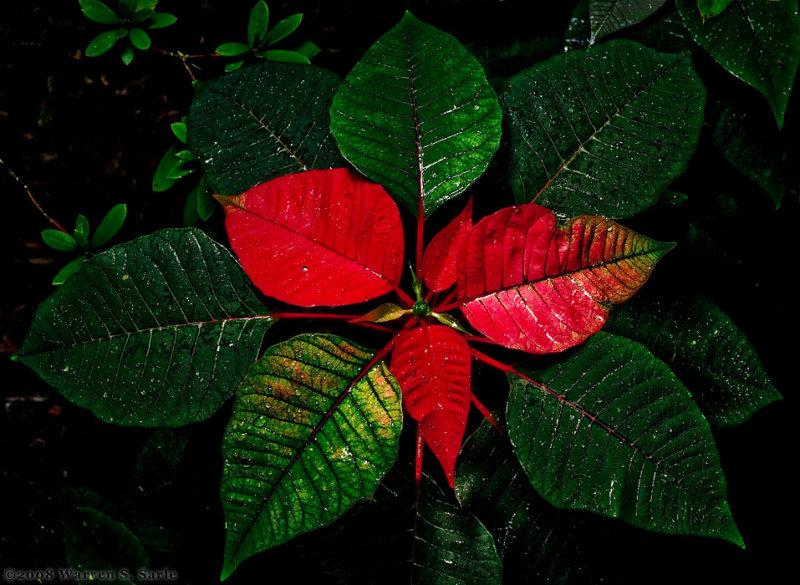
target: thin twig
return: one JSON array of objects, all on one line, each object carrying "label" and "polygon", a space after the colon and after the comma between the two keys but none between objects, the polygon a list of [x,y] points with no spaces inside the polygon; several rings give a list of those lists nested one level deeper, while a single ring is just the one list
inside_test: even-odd
[{"label": "thin twig", "polygon": [[46,220],[57,229],[65,233],[69,233],[63,226],[54,219],[48,215],[36,199],[28,186],[13,170],[1,157],[0,162],[7,170],[10,175],[22,188],[26,193],[29,199]]}]

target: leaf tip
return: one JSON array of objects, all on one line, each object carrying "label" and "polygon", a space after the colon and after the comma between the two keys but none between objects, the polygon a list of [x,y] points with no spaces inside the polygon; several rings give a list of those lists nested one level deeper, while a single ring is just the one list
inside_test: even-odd
[{"label": "leaf tip", "polygon": [[224,207],[222,208],[226,208],[230,206],[241,206],[240,203],[241,195],[232,196],[217,194],[212,194],[212,197]]}]

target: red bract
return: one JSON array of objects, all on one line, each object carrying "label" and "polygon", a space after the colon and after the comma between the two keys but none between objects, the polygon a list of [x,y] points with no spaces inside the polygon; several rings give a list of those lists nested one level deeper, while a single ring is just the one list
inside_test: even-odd
[{"label": "red bract", "polygon": [[[434,298],[456,284],[455,301],[429,307],[420,286],[415,286],[416,301],[399,289],[403,263],[403,237],[398,208],[382,188],[343,168],[288,176],[260,185],[237,197],[219,197],[226,210],[226,225],[232,246],[254,283],[268,296],[300,306],[341,305],[362,302],[395,291],[402,306],[388,303],[355,320],[351,322],[393,332],[384,323],[403,318],[410,320],[377,355],[391,356],[391,369],[400,386],[405,409],[417,423],[418,455],[424,441],[437,457],[452,487],[455,462],[465,430],[471,401],[488,417],[488,413],[471,392],[471,355],[509,372],[511,368],[469,347],[457,321],[443,311],[459,308],[472,326],[497,344],[534,353],[556,352],[578,344],[603,326],[611,304],[628,299],[646,280],[659,258],[672,246],[652,241],[604,217],[580,216],[558,228],[554,214],[535,203],[502,209],[472,226],[472,202],[429,243],[417,272]],[[278,313],[276,317],[332,318],[336,315],[308,313]],[[422,220],[418,224],[416,258],[422,258]]]}]

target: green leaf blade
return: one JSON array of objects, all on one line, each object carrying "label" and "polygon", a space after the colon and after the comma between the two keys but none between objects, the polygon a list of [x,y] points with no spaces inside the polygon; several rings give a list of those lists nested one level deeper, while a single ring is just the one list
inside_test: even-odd
[{"label": "green leaf blade", "polygon": [[502,116],[495,94],[476,59],[454,38],[406,14],[399,24],[380,38],[353,69],[335,96],[331,112],[331,129],[345,158],[369,178],[381,184],[413,214],[417,216],[422,208],[426,217],[443,204],[459,195],[483,173],[499,144]]},{"label": "green leaf blade", "polygon": [[248,22],[247,37],[248,44],[252,47],[261,45],[264,41],[267,33],[269,21],[269,12],[268,5],[263,0],[259,0],[251,10]]},{"label": "green leaf blade", "polygon": [[99,34],[90,41],[85,52],[87,57],[94,57],[102,55],[109,51],[115,44],[118,40],[127,36],[127,30],[122,28],[111,31],[107,31]]},{"label": "green leaf blade", "polygon": [[621,519],[634,526],[670,534],[691,534],[722,538],[743,547],[743,543],[726,501],[726,484],[708,424],[686,390],[663,363],[654,358],[643,346],[609,334],[598,333],[566,361],[534,375],[548,390],[541,390],[526,379],[512,375],[507,414],[509,435],[520,462],[539,493],[557,507],[586,510]]},{"label": "green leaf blade", "polygon": [[329,130],[329,105],[340,79],[337,75],[317,67],[265,61],[256,65],[244,68],[198,86],[187,121],[189,147],[196,153],[207,175],[210,187],[216,194],[237,195],[256,185],[277,177],[310,169],[340,168],[344,163]]},{"label": "green leaf blade", "polygon": [[94,234],[92,238],[91,244],[93,248],[98,248],[103,246],[115,236],[123,225],[127,215],[127,204],[117,204],[104,216]]},{"label": "green leaf blade", "polygon": [[177,426],[208,418],[230,396],[259,351],[262,336],[273,321],[251,290],[249,280],[228,251],[198,230],[165,230],[113,248],[90,259],[39,308],[19,353],[19,358],[71,401],[92,411],[99,418],[122,425]]},{"label": "green leaf blade", "polygon": [[237,42],[229,42],[219,45],[216,49],[216,53],[225,56],[239,56],[247,53],[252,49],[249,45]]},{"label": "green leaf blade", "polygon": [[119,18],[115,12],[108,6],[99,0],[79,0],[79,3],[84,14],[89,19],[102,24],[116,24],[120,22]]},{"label": "green leaf blade", "polygon": [[599,39],[622,29],[638,23],[650,16],[665,4],[667,0],[588,0],[591,36],[588,44],[593,44]]},{"label": "green leaf blade", "polygon": [[266,34],[265,41],[267,45],[272,45],[287,37],[295,31],[299,27],[302,22],[303,14],[294,14],[280,21]]},{"label": "green leaf blade", "polygon": [[703,18],[704,19],[711,18],[720,14],[735,1],[733,0],[697,0],[697,5]]},{"label": "green leaf blade", "polygon": [[298,534],[329,524],[359,500],[369,498],[396,458],[402,417],[399,386],[383,362],[375,362],[373,354],[339,337],[324,335],[301,335],[270,348],[251,369],[238,391],[233,413],[223,441],[224,467],[221,492],[226,518],[227,540],[222,579],[226,579],[242,561],[256,553],[284,542]]},{"label": "green leaf blade", "polygon": [[43,242],[48,246],[56,250],[70,252],[74,251],[76,249],[77,245],[76,239],[70,234],[56,229],[46,229],[41,232]]},{"label": "green leaf blade", "polygon": [[769,104],[779,128],[783,126],[784,115],[800,61],[800,19],[797,2],[790,0],[765,1],[759,0],[740,0],[713,18],[703,21],[695,0],[677,0],[677,7],[685,25],[696,42],[730,73],[761,92]]},{"label": "green leaf blade", "polygon": [[150,48],[151,44],[151,40],[149,36],[143,29],[139,28],[131,28],[129,32],[130,40],[134,47],[140,50],[146,50]]},{"label": "green leaf blade", "polygon": [[541,191],[538,202],[566,217],[590,212],[613,218],[629,217],[650,207],[667,186],[684,171],[696,146],[703,120],[705,90],[686,55],[661,54],[631,41],[616,40],[584,50],[575,50],[528,69],[509,80],[502,97],[510,127],[510,180],[518,203],[529,202]]}]

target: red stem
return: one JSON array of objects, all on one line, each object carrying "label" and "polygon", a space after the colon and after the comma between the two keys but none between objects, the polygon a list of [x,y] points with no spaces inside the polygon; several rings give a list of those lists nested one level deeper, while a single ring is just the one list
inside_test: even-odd
[{"label": "red stem", "polygon": [[472,402],[479,411],[484,417],[497,431],[501,436],[505,436],[505,431],[484,405],[478,400],[474,393],[471,393]]},{"label": "red stem", "polygon": [[409,309],[414,305],[414,300],[410,296],[397,286],[394,286],[394,291],[398,296],[401,302],[404,306],[403,308]]},{"label": "red stem", "polygon": [[444,300],[439,303],[439,305],[434,308],[434,312],[440,313],[445,312],[460,305],[462,303],[455,303],[454,305],[454,300],[457,296],[457,290],[453,289],[445,298]]}]

